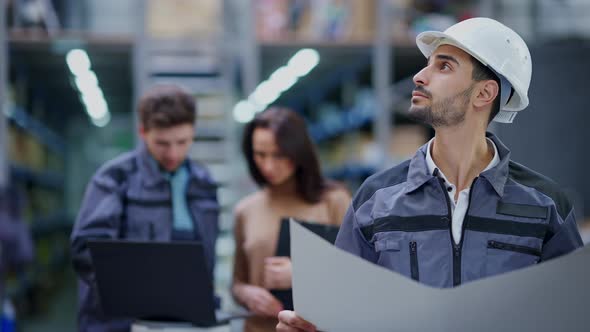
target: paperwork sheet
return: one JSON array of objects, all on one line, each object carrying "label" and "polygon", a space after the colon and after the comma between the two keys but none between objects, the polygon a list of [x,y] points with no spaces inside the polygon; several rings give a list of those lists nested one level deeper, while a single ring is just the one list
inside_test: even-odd
[{"label": "paperwork sheet", "polygon": [[590,245],[568,255],[534,266],[497,276],[483,279],[450,289],[439,289],[420,284],[410,279],[369,262],[335,247],[291,220],[291,249],[293,269],[293,294],[295,310],[299,315],[313,323],[322,331],[478,331],[482,332],[515,331],[590,331]]}]

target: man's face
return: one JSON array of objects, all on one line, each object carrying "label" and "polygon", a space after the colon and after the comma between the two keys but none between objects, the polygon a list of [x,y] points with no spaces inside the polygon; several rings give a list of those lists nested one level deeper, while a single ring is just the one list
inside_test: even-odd
[{"label": "man's face", "polygon": [[463,122],[469,105],[474,85],[472,78],[473,65],[471,61],[470,55],[456,47],[448,45],[442,45],[435,50],[428,60],[427,66],[414,76],[414,82],[416,86],[412,94],[411,105],[409,112],[411,117],[434,127],[453,126]]},{"label": "man's face", "polygon": [[159,164],[164,169],[171,172],[176,170],[183,162],[186,158],[193,141],[194,131],[194,126],[190,124],[184,124],[168,128],[151,128],[147,130],[140,128],[140,135],[146,144],[148,150],[152,156]]}]

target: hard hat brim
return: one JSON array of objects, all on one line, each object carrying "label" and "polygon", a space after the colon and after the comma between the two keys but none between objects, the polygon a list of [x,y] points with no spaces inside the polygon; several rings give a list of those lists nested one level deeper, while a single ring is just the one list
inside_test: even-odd
[{"label": "hard hat brim", "polygon": [[437,48],[442,45],[449,45],[454,46],[460,49],[469,54],[486,66],[489,65],[479,57],[469,51],[469,47],[458,41],[454,38],[443,32],[437,31],[426,31],[419,34],[416,38],[416,42],[417,46],[422,53],[428,59]]}]

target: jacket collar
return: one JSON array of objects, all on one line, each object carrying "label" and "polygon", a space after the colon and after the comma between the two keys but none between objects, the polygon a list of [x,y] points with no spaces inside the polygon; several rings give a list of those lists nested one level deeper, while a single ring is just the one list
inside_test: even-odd
[{"label": "jacket collar", "polygon": [[428,173],[428,168],[426,162],[426,151],[428,147],[428,143],[424,144],[426,145],[421,146],[410,161],[407,180],[406,192],[409,193],[419,188],[428,181],[434,177],[433,175]]},{"label": "jacket collar", "polygon": [[143,182],[144,186],[149,187],[154,187],[162,183],[167,182],[167,180],[164,176],[159,168],[158,164],[154,158],[150,154],[145,143],[141,142],[136,149],[138,157],[138,161],[139,173]]},{"label": "jacket collar", "polygon": [[485,136],[492,140],[496,146],[500,158],[500,162],[494,167],[486,171],[481,173],[481,177],[485,178],[489,182],[500,197],[502,197],[504,192],[504,188],[508,178],[509,170],[510,155],[510,151],[501,141],[498,137],[491,133],[487,132]]},{"label": "jacket collar", "polygon": [[[155,187],[163,183],[168,182],[168,179],[166,178],[158,165],[157,161],[153,158],[146,147],[145,143],[141,142],[136,149],[138,157],[138,165],[144,186],[149,187]],[[207,178],[206,172],[188,159],[185,162],[189,172],[189,178],[199,180]]]},{"label": "jacket collar", "polygon": [[[480,174],[480,176],[486,179],[492,186],[499,196],[503,196],[504,187],[508,177],[510,154],[509,150],[494,134],[487,132],[486,136],[494,142],[499,153],[500,161],[498,165]],[[409,193],[419,188],[434,177],[433,173],[429,175],[426,159],[428,144],[427,143],[420,147],[410,161],[407,180],[406,193]]]}]

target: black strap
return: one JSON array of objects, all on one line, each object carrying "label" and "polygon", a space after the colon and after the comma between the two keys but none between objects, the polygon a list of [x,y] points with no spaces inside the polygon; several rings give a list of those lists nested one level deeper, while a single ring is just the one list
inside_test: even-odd
[{"label": "black strap", "polygon": [[127,190],[123,190],[122,195],[121,201],[122,207],[121,215],[119,224],[118,237],[119,239],[123,239],[127,238],[128,229],[127,214],[128,199],[127,196]]},{"label": "black strap", "polygon": [[366,240],[370,242],[376,233],[396,231],[407,232],[421,232],[435,230],[448,230],[450,221],[447,215],[431,215],[409,216],[400,216],[392,215],[375,219],[373,223],[360,228],[361,231]]},{"label": "black strap", "polygon": [[489,233],[501,234],[524,237],[532,237],[542,239],[544,239],[548,229],[548,225],[540,223],[529,223],[516,221],[495,219],[470,216],[466,216],[465,225],[466,230]]}]

